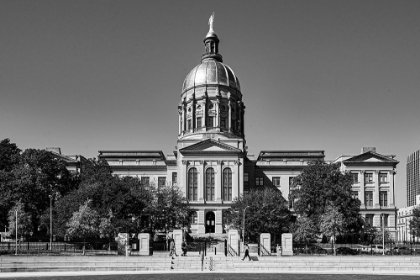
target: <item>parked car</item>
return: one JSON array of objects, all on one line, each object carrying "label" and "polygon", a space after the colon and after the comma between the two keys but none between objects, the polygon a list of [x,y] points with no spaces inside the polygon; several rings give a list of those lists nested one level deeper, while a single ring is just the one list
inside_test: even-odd
[{"label": "parked car", "polygon": [[407,255],[412,253],[410,248],[403,246],[401,247],[394,247],[392,250],[394,255],[395,254]]},{"label": "parked car", "polygon": [[336,249],[336,254],[339,255],[356,255],[358,254],[357,250],[347,247],[340,247]]},{"label": "parked car", "polygon": [[306,245],[305,244],[301,244],[295,245],[296,250],[297,248],[298,253],[307,254],[327,254],[327,250],[317,245],[310,243]]},{"label": "parked car", "polygon": [[372,252],[375,254],[383,254],[385,251],[385,254],[389,254],[390,253],[390,249],[386,248],[384,249],[382,245],[372,245]]}]

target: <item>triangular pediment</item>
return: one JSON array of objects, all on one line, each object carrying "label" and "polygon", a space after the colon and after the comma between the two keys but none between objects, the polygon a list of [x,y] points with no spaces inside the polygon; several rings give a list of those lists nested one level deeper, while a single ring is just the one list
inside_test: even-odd
[{"label": "triangular pediment", "polygon": [[390,157],[382,155],[379,154],[371,151],[367,152],[356,156],[354,156],[344,161],[345,164],[352,163],[372,163],[370,164],[376,163],[380,164],[378,163],[384,164],[382,163],[387,163],[394,164],[399,162]]},{"label": "triangular pediment", "polygon": [[181,153],[240,153],[243,151],[239,149],[218,141],[216,141],[212,139],[208,139],[192,145],[191,145],[180,150]]}]

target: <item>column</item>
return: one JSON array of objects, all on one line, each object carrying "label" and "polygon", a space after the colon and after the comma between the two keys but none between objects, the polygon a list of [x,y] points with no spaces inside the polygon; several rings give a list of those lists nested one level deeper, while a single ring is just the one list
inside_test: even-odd
[{"label": "column", "polygon": [[239,187],[240,189],[239,182],[240,181],[239,178],[240,174],[239,169],[239,160],[237,160],[236,159],[235,164],[232,169],[232,200],[233,200],[237,197],[239,197]]},{"label": "column", "polygon": [[220,128],[220,100],[218,96],[215,106],[216,106],[215,110],[216,108],[215,124],[215,128],[216,127]]},{"label": "column", "polygon": [[182,111],[180,105],[178,108],[178,113],[179,127],[179,131],[178,135],[181,135],[182,131],[182,126],[181,128],[182,120]]},{"label": "column", "polygon": [[205,185],[205,161],[199,161],[200,167],[198,171],[199,171],[199,177],[197,178],[198,182],[198,200],[200,201],[204,201],[205,193],[204,187]]},{"label": "column", "polygon": [[192,126],[192,131],[196,131],[196,104],[195,93],[193,93],[192,96],[192,110],[191,114]]},{"label": "column", "polygon": [[187,116],[186,115],[186,110],[187,110],[186,106],[185,97],[184,100],[182,104],[183,108],[183,132],[186,131],[187,124],[186,123]]},{"label": "column", "polygon": [[207,92],[205,92],[205,96],[203,100],[203,118],[202,123],[203,121],[203,126],[205,127],[205,131],[207,131],[207,119],[208,115],[207,100]]},{"label": "column", "polygon": [[379,172],[380,171],[376,170],[373,172],[373,176],[375,188],[373,198],[373,202],[374,208],[378,208],[380,207],[379,204]]},{"label": "column", "polygon": [[[229,97],[228,104],[228,121],[227,119],[228,125],[228,132],[232,132],[232,128],[231,125],[232,121],[230,120],[232,120],[231,113],[232,115],[231,108],[231,101]],[[229,92],[229,96],[230,98],[230,94]]]},{"label": "column", "polygon": [[365,208],[365,186],[364,175],[364,171],[362,170],[360,171],[359,172],[358,178],[360,185],[360,194],[361,208]]},{"label": "column", "polygon": [[243,137],[245,134],[245,127],[244,123],[245,123],[244,119],[245,111],[245,107],[242,102],[242,113],[241,117],[242,133]]},{"label": "column", "polygon": [[243,194],[244,190],[244,160],[242,159],[241,158],[238,162],[238,197]]},{"label": "column", "polygon": [[198,225],[198,234],[205,234],[205,215],[204,210],[199,210],[197,211]]},{"label": "column", "polygon": [[217,166],[215,170],[215,201],[221,202],[222,192],[222,168],[223,162],[221,161],[217,161]]},{"label": "column", "polygon": [[221,234],[223,233],[222,216],[222,210],[220,209],[215,211],[214,210],[215,216],[215,233],[217,234]]},{"label": "column", "polygon": [[239,100],[237,103],[238,106],[237,107],[238,112],[237,113],[238,120],[237,121],[237,130],[240,136],[241,134],[242,136],[242,108],[241,103]]},{"label": "column", "polygon": [[188,188],[187,175],[188,177],[187,168],[187,161],[183,160],[180,162],[182,163],[180,172],[177,174],[182,178],[179,178],[182,190],[183,191],[184,191],[185,196],[188,200]]},{"label": "column", "polygon": [[388,177],[390,181],[389,182],[389,196],[388,200],[389,202],[389,206],[390,208],[394,208],[395,207],[394,194],[394,176],[395,172],[393,170],[388,172]]}]

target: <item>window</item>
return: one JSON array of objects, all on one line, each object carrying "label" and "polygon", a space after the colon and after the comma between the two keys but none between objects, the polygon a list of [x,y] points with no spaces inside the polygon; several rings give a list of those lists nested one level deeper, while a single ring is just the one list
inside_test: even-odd
[{"label": "window", "polygon": [[215,182],[214,169],[212,168],[208,168],[206,171],[206,200],[209,201],[214,201],[215,189]]},{"label": "window", "polygon": [[373,226],[373,216],[375,215],[371,214],[367,214],[365,220],[366,225],[371,226]]},{"label": "window", "polygon": [[294,177],[289,177],[289,189],[293,184]]},{"label": "window", "polygon": [[293,196],[294,187],[293,186],[294,177],[289,177],[289,209],[293,209],[294,208],[294,204],[295,200]]},{"label": "window", "polygon": [[187,129],[190,130],[191,130],[192,126],[191,119],[188,119],[187,125],[188,125]]},{"label": "window", "polygon": [[190,224],[197,224],[198,220],[198,217],[197,212],[193,211],[195,212],[191,212],[189,217],[190,219]]},{"label": "window", "polygon": [[158,188],[164,187],[166,183],[166,177],[158,177]]},{"label": "window", "polygon": [[197,172],[196,168],[191,168],[188,172],[188,199],[192,201],[196,201],[197,199],[197,193],[198,189],[197,182]]},{"label": "window", "polygon": [[272,181],[273,186],[278,187],[280,187],[280,177],[274,177],[273,176]]},{"label": "window", "polygon": [[380,227],[382,227],[382,224],[384,220],[384,227],[388,227],[388,219],[389,215],[387,214],[382,214],[380,217]]},{"label": "window", "polygon": [[244,186],[248,187],[249,185],[249,173],[244,173]]},{"label": "window", "polygon": [[264,177],[256,177],[256,186],[263,186],[264,185],[263,178]]},{"label": "window", "polygon": [[225,128],[226,126],[226,122],[224,118],[220,118],[222,119],[219,121],[221,121],[220,126],[221,128]]},{"label": "window", "polygon": [[373,192],[371,191],[366,191],[365,194],[365,205],[368,206],[373,206]]},{"label": "window", "polygon": [[143,186],[149,186],[149,181],[150,181],[149,177],[144,176],[146,177],[141,177],[141,182]]},{"label": "window", "polygon": [[232,131],[236,131],[236,121],[232,119],[231,122],[231,129]]},{"label": "window", "polygon": [[353,180],[353,184],[355,184],[359,182],[358,177],[358,173],[351,173],[352,178]]},{"label": "window", "polygon": [[387,191],[380,191],[380,206],[388,206],[387,193]]},{"label": "window", "polygon": [[364,175],[365,183],[371,183],[375,182],[373,180],[373,173],[365,173]]},{"label": "window", "polygon": [[379,173],[379,181],[382,185],[382,183],[386,183],[388,182],[387,178],[388,179],[387,173]]},{"label": "window", "polygon": [[214,117],[210,116],[209,115],[208,120],[207,126],[209,127],[213,127],[214,125]]},{"label": "window", "polygon": [[352,198],[357,199],[358,199],[358,191],[352,191]]},{"label": "window", "polygon": [[231,201],[232,199],[232,173],[230,168],[225,168],[223,171],[223,200],[226,201]]},{"label": "window", "polygon": [[177,172],[172,172],[172,184],[173,186],[177,186]]},{"label": "window", "polygon": [[197,117],[197,128],[201,128],[202,126],[202,117]]}]

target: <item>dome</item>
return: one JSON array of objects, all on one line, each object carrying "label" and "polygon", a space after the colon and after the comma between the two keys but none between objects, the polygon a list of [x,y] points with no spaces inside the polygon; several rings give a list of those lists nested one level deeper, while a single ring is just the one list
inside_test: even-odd
[{"label": "dome", "polygon": [[240,84],[238,79],[231,68],[225,64],[216,60],[210,58],[202,61],[202,63],[193,68],[190,72],[186,77],[183,84],[182,93],[191,88],[210,85],[215,86],[219,85],[229,87],[240,91]]}]

